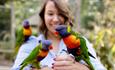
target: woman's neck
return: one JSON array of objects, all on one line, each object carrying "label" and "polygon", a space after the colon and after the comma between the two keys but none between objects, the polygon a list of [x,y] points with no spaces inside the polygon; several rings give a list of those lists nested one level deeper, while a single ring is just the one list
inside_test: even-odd
[{"label": "woman's neck", "polygon": [[47,39],[48,39],[56,41],[57,39],[57,41],[60,40],[60,37],[55,35],[54,33],[48,31],[47,34]]},{"label": "woman's neck", "polygon": [[52,41],[53,50],[51,51],[57,52],[59,50],[59,46],[60,40],[61,40],[59,36],[57,36],[50,32],[47,32],[47,39]]}]

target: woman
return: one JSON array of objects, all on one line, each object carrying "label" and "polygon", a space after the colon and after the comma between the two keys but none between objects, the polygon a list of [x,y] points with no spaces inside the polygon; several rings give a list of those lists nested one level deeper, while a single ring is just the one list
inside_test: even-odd
[{"label": "woman", "polygon": [[[67,50],[66,46],[63,41],[60,37],[54,34],[55,30],[55,26],[58,25],[66,25],[70,19],[71,20],[72,20],[70,16],[71,16],[71,15],[67,6],[64,2],[61,2],[64,0],[46,0],[44,3],[43,7],[40,12],[39,15],[40,17],[42,22],[39,29],[41,33],[38,38],[36,38],[32,36],[29,38],[28,42],[24,43],[21,47],[18,54],[13,67],[12,70],[19,70],[20,67],[19,66],[22,62],[29,54],[32,50],[37,45],[37,41],[39,40],[48,39],[52,41],[53,43],[52,42],[53,49],[51,50],[50,51],[46,57],[40,62],[41,66],[41,69],[39,70],[90,70],[86,64],[82,61],[80,62],[76,62],[72,56],[63,51],[63,50]],[[94,66],[96,70],[105,70],[105,69],[98,59],[97,58],[95,59],[91,58],[91,61]],[[91,44],[86,40],[88,47],[89,51],[96,57],[96,55],[93,49]],[[30,70],[30,66],[26,67],[25,66],[25,70]],[[32,68],[33,70],[37,70],[38,69]]]}]

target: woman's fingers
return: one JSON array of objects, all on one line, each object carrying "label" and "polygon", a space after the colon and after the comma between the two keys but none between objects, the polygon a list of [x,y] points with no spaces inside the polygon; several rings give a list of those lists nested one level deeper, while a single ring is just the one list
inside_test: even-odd
[{"label": "woman's fingers", "polygon": [[75,60],[69,55],[62,55],[64,56],[60,55],[62,56],[58,56],[54,59],[55,61],[56,62],[52,65],[55,66],[72,66],[70,65],[74,64]]},{"label": "woman's fingers", "polygon": [[54,70],[48,67],[44,67],[38,70]]},{"label": "woman's fingers", "polygon": [[56,61],[51,65],[54,67],[51,67],[55,70],[73,70],[73,68],[72,68],[75,64],[75,59],[71,56],[68,54],[66,55],[61,55],[57,56],[54,60]]},{"label": "woman's fingers", "polygon": [[62,55],[64,56],[60,55],[62,56],[58,56],[53,60],[58,61],[70,61],[75,62],[75,60],[72,56],[68,55]]},{"label": "woman's fingers", "polygon": [[73,70],[72,66],[57,66],[52,69],[54,70]]},{"label": "woman's fingers", "polygon": [[60,66],[62,65],[58,66],[53,66],[53,68],[52,66],[53,70],[89,70],[89,68],[88,67],[77,62],[73,64],[72,64],[65,66],[67,65]]},{"label": "woman's fingers", "polygon": [[74,62],[70,61],[65,60],[67,61],[64,60],[62,61],[57,61],[52,65],[55,66],[69,66],[73,64],[73,63]]}]

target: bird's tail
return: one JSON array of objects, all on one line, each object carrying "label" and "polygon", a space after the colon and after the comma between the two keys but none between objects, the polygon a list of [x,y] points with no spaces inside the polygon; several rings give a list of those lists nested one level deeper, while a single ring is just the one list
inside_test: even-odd
[{"label": "bird's tail", "polygon": [[28,64],[26,63],[22,64],[21,65],[20,70],[24,70],[22,69]]},{"label": "bird's tail", "polygon": [[89,52],[88,51],[88,55],[95,59],[97,59]]},{"label": "bird's tail", "polygon": [[30,64],[32,65],[31,68],[35,68],[40,69],[40,62],[36,61],[34,61]]},{"label": "bird's tail", "polygon": [[95,70],[92,64],[89,60],[85,60],[87,64],[88,64],[90,69],[93,70]]}]

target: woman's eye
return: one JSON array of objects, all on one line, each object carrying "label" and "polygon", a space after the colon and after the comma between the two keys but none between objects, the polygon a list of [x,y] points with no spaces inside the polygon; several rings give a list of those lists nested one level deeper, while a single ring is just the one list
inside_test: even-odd
[{"label": "woman's eye", "polygon": [[63,14],[59,13],[58,15],[61,17],[64,17]]},{"label": "woman's eye", "polygon": [[54,14],[52,13],[48,13],[48,15],[52,16]]}]

